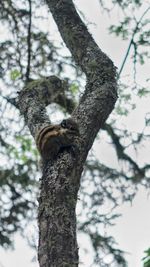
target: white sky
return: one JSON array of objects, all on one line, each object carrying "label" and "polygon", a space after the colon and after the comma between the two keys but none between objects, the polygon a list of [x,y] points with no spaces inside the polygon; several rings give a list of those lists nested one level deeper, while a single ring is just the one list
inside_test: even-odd
[{"label": "white sky", "polygon": [[[116,225],[110,229],[110,233],[114,236],[119,245],[119,248],[128,252],[127,258],[129,263],[129,267],[143,267],[141,259],[144,255],[143,251],[149,247],[150,247],[150,200],[147,196],[147,192],[143,189],[141,189],[135,198],[132,207],[128,204],[125,204],[117,210],[122,213],[122,217],[116,220]],[[99,45],[103,51],[109,55],[114,61],[116,66],[120,66],[122,62],[124,54],[128,45],[128,42],[121,42],[119,38],[115,38],[109,35],[106,29],[110,24],[108,15],[102,16],[100,9],[99,1],[97,0],[90,1],[86,0],[76,0],[75,2],[78,6],[81,11],[85,14],[89,22],[93,22],[98,26],[92,25],[88,25],[94,37]],[[0,248],[0,267],[38,267],[38,263],[32,263],[31,260],[35,256],[35,252],[31,250],[28,246],[26,241],[24,240],[17,234],[16,237],[16,247],[15,251],[5,251]],[[129,127],[134,124],[136,130],[139,126],[139,117],[136,123],[135,118],[136,114],[132,115],[129,119]],[[82,257],[82,261],[84,261],[86,267],[89,267],[89,263],[91,255],[89,254]],[[142,107],[139,111],[140,116],[145,107],[143,104]],[[147,149],[145,156],[150,156],[150,147],[149,150]],[[144,72],[148,72],[148,68],[146,71],[145,67],[141,77],[144,77]],[[116,14],[114,21],[118,19],[120,15]],[[89,242],[84,237],[81,242]],[[113,161],[113,158],[109,157],[109,162]],[[126,67],[128,67],[128,63]],[[141,120],[142,123],[142,117]],[[98,156],[98,150],[97,153]],[[107,154],[106,157],[107,160]]]}]

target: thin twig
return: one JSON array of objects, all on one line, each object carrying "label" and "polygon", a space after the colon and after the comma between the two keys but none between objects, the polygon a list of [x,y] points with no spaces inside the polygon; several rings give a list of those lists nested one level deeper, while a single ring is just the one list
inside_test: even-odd
[{"label": "thin twig", "polygon": [[29,81],[30,77],[30,73],[31,57],[31,34],[32,18],[32,7],[31,0],[28,0],[29,4],[29,21],[28,28],[27,43],[27,48],[28,46],[27,53],[28,51],[27,56],[28,54],[27,63],[26,78],[27,81]]},{"label": "thin twig", "polygon": [[138,27],[141,22],[143,18],[149,10],[150,9],[150,5],[144,12],[140,18],[137,22],[137,23],[133,31],[131,39],[128,46],[127,51],[124,58],[120,69],[118,75],[118,80],[121,74],[125,64],[130,51],[131,47],[134,43],[134,37],[138,29]]}]

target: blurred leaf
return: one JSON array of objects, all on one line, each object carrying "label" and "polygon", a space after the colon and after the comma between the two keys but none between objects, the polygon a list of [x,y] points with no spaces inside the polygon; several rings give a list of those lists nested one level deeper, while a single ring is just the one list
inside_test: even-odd
[{"label": "blurred leaf", "polygon": [[116,109],[115,109],[118,115],[127,116],[129,112],[125,107],[122,107],[120,105],[116,106]]},{"label": "blurred leaf", "polygon": [[142,258],[143,262],[143,267],[150,267],[150,248],[147,250],[143,252],[147,255],[146,256]]},{"label": "blurred leaf", "polygon": [[76,95],[79,90],[79,86],[75,83],[72,83],[70,87],[70,90],[72,94]]},{"label": "blurred leaf", "polygon": [[147,89],[143,87],[144,88],[139,89],[138,92],[138,96],[141,97],[145,96],[149,94],[150,94],[150,91]]},{"label": "blurred leaf", "polygon": [[21,74],[17,69],[13,69],[15,70],[12,70],[10,74],[11,80],[15,81],[16,80],[21,76]]}]

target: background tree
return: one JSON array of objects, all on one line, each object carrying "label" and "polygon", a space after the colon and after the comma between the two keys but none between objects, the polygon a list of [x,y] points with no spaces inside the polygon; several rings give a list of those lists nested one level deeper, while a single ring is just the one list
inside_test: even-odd
[{"label": "background tree", "polygon": [[[1,87],[3,88],[2,95],[3,99],[1,113],[2,117],[1,134],[1,151],[3,158],[1,173],[1,222],[1,244],[6,247],[11,243],[10,234],[22,227],[24,227],[25,219],[30,219],[36,216],[32,209],[35,204],[35,196],[37,193],[37,181],[35,178],[37,153],[34,147],[29,134],[23,123],[18,116],[18,112],[15,100],[16,92],[27,82],[32,79],[36,79],[46,75],[55,74],[61,77],[67,77],[65,85],[62,89],[60,80],[60,84],[61,96],[55,97],[55,102],[61,106],[60,112],[64,111],[70,113],[74,107],[74,102],[70,99],[75,96],[77,102],[79,93],[82,93],[81,85],[82,77],[81,78],[82,71],[75,67],[74,62],[71,61],[66,51],[66,57],[62,58],[56,48],[55,42],[51,42],[48,34],[37,28],[38,22],[41,18],[41,14],[39,16],[37,7],[40,7],[40,14],[42,9],[40,0],[38,4],[33,2],[21,1],[21,4],[11,1],[4,1],[0,4],[2,9],[1,20],[6,29],[1,46],[1,74],[2,78]],[[104,214],[97,207],[105,205],[106,200],[112,203],[112,207],[116,206],[123,200],[132,200],[137,189],[137,185],[140,183],[147,187],[149,183],[148,173],[149,167],[148,163],[140,166],[128,152],[130,147],[141,145],[147,138],[145,127],[141,133],[133,134],[120,127],[117,122],[120,115],[127,115],[130,110],[135,107],[131,93],[133,89],[136,94],[140,96],[147,94],[147,88],[135,83],[135,75],[134,80],[130,85],[120,84],[120,99],[116,108],[117,113],[112,116],[108,123],[103,126],[104,133],[107,133],[106,141],[111,141],[117,153],[118,158],[122,161],[127,163],[125,169],[118,167],[117,171],[108,166],[101,164],[91,155],[87,161],[82,180],[80,196],[80,205],[84,207],[78,229],[90,235],[95,252],[95,261],[100,261],[101,256],[103,259],[103,253],[99,254],[99,249],[103,250],[105,254],[112,253],[119,264],[121,262],[120,251],[113,247],[113,239],[103,236],[103,232],[97,230],[99,225],[111,224],[113,219],[117,216],[109,212]],[[133,57],[134,75],[136,73],[137,59],[143,63],[147,55],[146,48],[148,44],[147,17],[148,8],[146,7],[138,20],[132,16],[126,20],[126,13],[124,21],[121,21],[119,26],[112,26],[110,30],[121,36],[130,40],[129,51],[126,55],[124,62],[129,54],[131,47],[135,48]],[[134,3],[129,3],[130,9],[143,8],[139,0]],[[127,2],[117,2],[113,4],[119,4],[120,8],[124,11],[127,6]],[[68,79],[68,75],[63,73],[64,69],[72,72],[72,81]],[[100,2],[109,13],[112,7],[106,7],[102,1]],[[50,113],[56,110],[56,106],[50,106]],[[145,119],[145,126],[149,123],[148,113]],[[128,106],[123,104],[128,100]],[[93,223],[96,227],[93,231]],[[91,188],[90,193],[87,187]],[[59,49],[60,53],[64,50]],[[9,25],[9,34],[7,34]],[[77,79],[75,75],[79,75]],[[9,160],[9,167],[7,163]]]}]

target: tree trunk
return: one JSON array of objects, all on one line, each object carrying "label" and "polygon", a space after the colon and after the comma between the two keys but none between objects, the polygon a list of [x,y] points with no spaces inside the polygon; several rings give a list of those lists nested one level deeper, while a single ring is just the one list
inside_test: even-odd
[{"label": "tree trunk", "polygon": [[76,218],[75,211],[77,199],[78,186],[79,174],[76,174],[73,170],[73,165],[70,165],[69,160],[66,153],[64,160],[58,159],[57,163],[52,166],[47,167],[44,174],[43,173],[41,188],[41,194],[39,200],[39,217],[38,217],[40,233],[39,234],[39,258],[40,266],[45,267],[60,267],[58,266],[65,267],[73,267],[78,266],[78,252],[76,236]]}]

